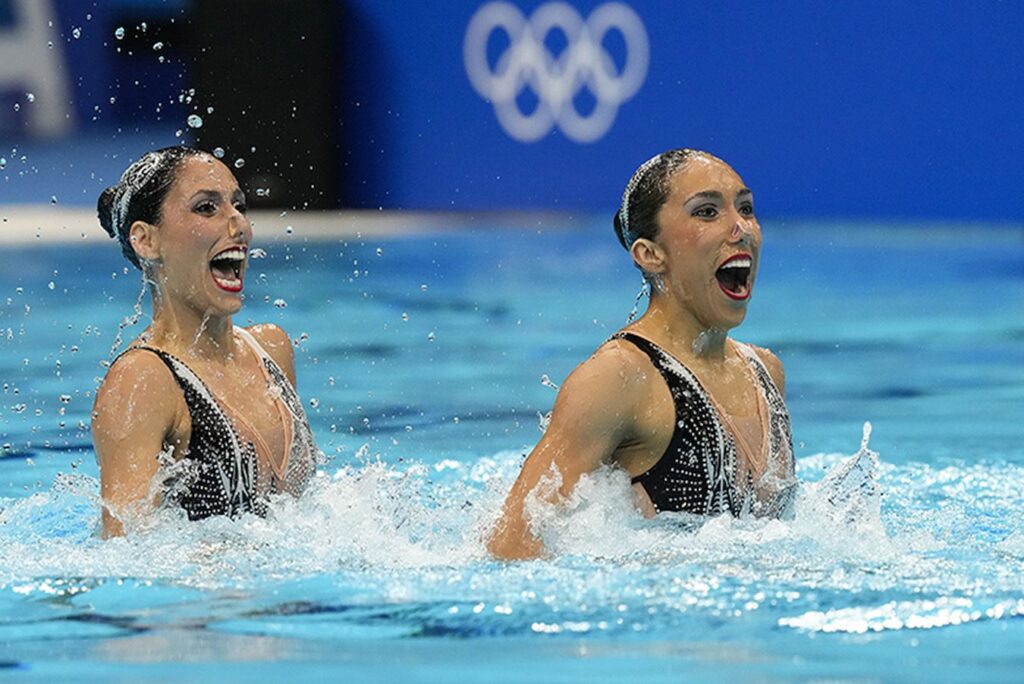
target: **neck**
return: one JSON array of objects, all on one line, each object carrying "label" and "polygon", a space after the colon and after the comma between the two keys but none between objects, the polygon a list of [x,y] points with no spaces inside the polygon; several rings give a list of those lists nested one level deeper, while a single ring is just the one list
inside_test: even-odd
[{"label": "neck", "polygon": [[710,361],[719,361],[724,360],[729,331],[710,327],[699,320],[689,309],[666,297],[657,295],[652,297],[646,313],[636,324],[639,329],[650,331],[653,336],[664,339],[671,351],[681,356]]},{"label": "neck", "polygon": [[154,287],[152,294],[154,316],[149,331],[149,339],[152,344],[182,358],[214,360],[229,358],[234,352],[233,324],[230,316],[222,316],[200,311],[183,302],[163,296]]}]

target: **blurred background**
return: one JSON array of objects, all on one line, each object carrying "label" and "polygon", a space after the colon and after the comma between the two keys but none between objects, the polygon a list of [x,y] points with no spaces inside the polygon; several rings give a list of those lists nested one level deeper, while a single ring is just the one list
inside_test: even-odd
[{"label": "blurred background", "polygon": [[150,148],[184,142],[224,151],[257,206],[485,211],[514,209],[612,212],[631,170],[656,151],[679,146],[705,148],[732,162],[758,196],[761,216],[885,220],[1017,222],[1024,106],[1020,36],[1024,5],[1017,2],[690,2],[651,0],[627,3],[454,0],[438,3],[365,0],[0,0],[0,204],[91,205],[102,188],[113,183],[131,158]]}]

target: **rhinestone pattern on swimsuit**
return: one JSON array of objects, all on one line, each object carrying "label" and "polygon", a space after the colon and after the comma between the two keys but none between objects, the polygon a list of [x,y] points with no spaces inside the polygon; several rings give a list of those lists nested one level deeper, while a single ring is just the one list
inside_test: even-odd
[{"label": "rhinestone pattern on swimsuit", "polygon": [[753,485],[750,481],[741,492],[736,477],[737,456],[735,438],[723,425],[713,404],[695,376],[682,363],[649,340],[630,333],[619,333],[611,338],[629,341],[645,353],[668,385],[675,408],[675,426],[668,448],[655,465],[631,481],[641,484],[658,512],[684,512],[708,516],[728,512],[737,516],[745,514],[780,516],[788,512],[795,490],[790,423],[784,401],[763,364],[753,351],[742,344],[740,349],[753,370],[768,407],[769,467],[757,485],[770,487],[775,493],[765,502],[752,495]]},{"label": "rhinestone pattern on swimsuit", "polygon": [[270,491],[258,492],[259,464],[254,443],[244,440],[202,379],[180,359],[162,350],[146,346],[132,347],[153,352],[166,364],[182,391],[192,424],[190,440],[180,460],[189,463],[187,468],[174,470],[183,473],[177,480],[163,482],[167,498],[181,506],[192,521],[218,515],[236,516],[243,513],[267,514],[267,495],[284,491],[298,496],[305,489],[321,459],[299,398],[284,373],[247,331],[235,327],[236,332],[259,356],[272,393],[285,407],[291,423],[291,438],[283,479],[272,477]]}]

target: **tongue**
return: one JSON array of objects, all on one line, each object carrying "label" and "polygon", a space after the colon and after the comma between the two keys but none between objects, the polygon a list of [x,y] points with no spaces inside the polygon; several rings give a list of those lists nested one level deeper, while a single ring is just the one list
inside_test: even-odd
[{"label": "tongue", "polygon": [[745,285],[747,280],[748,270],[743,268],[721,268],[715,274],[717,279],[722,286],[731,292],[736,293],[741,292]]},{"label": "tongue", "polygon": [[210,265],[211,272],[214,276],[223,280],[236,280],[236,275],[234,269],[230,262],[224,261],[213,261]]}]

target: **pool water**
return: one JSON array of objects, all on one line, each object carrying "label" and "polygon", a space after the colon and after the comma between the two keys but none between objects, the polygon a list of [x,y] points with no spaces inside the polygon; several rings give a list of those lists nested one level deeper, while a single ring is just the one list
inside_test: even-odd
[{"label": "pool water", "polygon": [[[799,475],[805,482],[793,521],[714,519],[695,531],[671,515],[643,521],[628,505],[628,480],[620,471],[600,471],[582,482],[567,510],[542,516],[551,559],[505,565],[488,560],[480,543],[556,395],[542,378],[557,382],[624,322],[641,281],[603,221],[577,220],[502,230],[490,225],[418,235],[314,240],[271,224],[249,271],[247,304],[237,322],[274,321],[295,339],[300,392],[328,463],[305,498],[275,501],[270,517],[185,524],[169,510],[132,538],[101,542],[96,536],[98,483],[88,430],[90,404],[121,320],[129,315],[141,284],[110,245],[34,245],[0,248],[0,579],[0,670],[40,679],[117,680],[314,678],[331,668],[358,681],[658,681],[744,679],[892,679],[1019,681],[1024,660],[1024,335],[1024,231],[1004,227],[769,224],[751,314],[735,336],[774,349],[785,363]],[[876,480],[837,503],[820,481],[857,451],[869,420]]]}]

